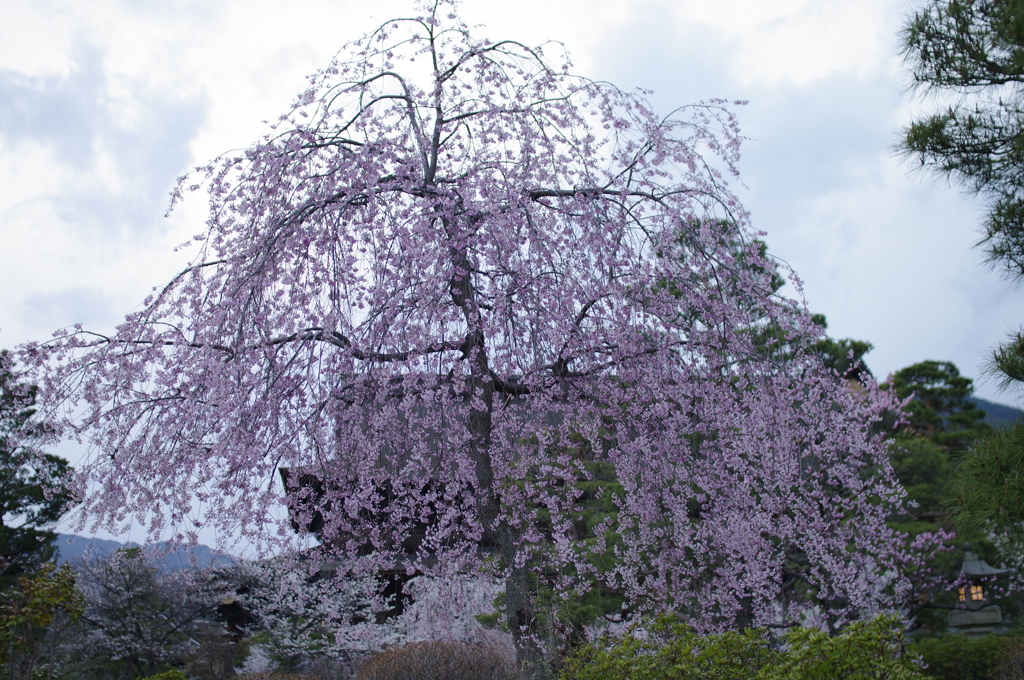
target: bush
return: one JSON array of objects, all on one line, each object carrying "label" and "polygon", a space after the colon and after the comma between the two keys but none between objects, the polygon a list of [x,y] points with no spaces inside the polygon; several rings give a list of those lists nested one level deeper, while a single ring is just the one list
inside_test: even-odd
[{"label": "bush", "polygon": [[1024,677],[1024,640],[1015,637],[1008,639],[1006,647],[1002,651],[999,661],[993,673],[993,680],[1019,680]]},{"label": "bush", "polygon": [[700,636],[684,624],[666,617],[658,618],[639,638],[637,630],[616,639],[607,638],[597,643],[583,646],[567,660],[562,670],[562,680],[750,680],[761,670],[780,661],[782,654],[771,647],[771,639],[762,631],[728,632],[720,635]]},{"label": "bush", "polygon": [[188,678],[182,670],[175,669],[170,670],[153,675],[145,680],[188,680]]},{"label": "bush", "polygon": [[882,616],[872,620],[851,623],[839,636],[831,637],[816,628],[793,628],[785,634],[787,650],[779,664],[764,669],[756,676],[757,680],[925,680],[913,654],[906,654],[902,620],[895,616]]},{"label": "bush", "polygon": [[430,641],[410,643],[382,652],[371,657],[361,665],[355,677],[359,680],[526,680],[526,676],[517,665],[496,647],[484,644],[449,641]]},{"label": "bush", "polygon": [[[1000,676],[995,673],[1001,662],[1005,657],[1007,668],[1013,667],[1012,653],[1017,647],[1014,643],[1016,639],[1003,636],[989,635],[978,638],[969,638],[965,635],[952,633],[938,637],[921,639],[912,645],[911,650],[919,655],[927,667],[923,672],[926,677],[944,680],[994,680]],[[1024,677],[1020,675],[1009,675],[1010,678]]]},{"label": "bush", "polygon": [[635,633],[583,647],[568,660],[563,670],[562,680],[925,680],[913,658],[903,651],[903,628],[897,617],[880,617],[872,621],[853,623],[836,638],[814,628],[795,628],[785,634],[785,651],[778,650],[766,631],[756,630],[701,636],[685,625],[663,618],[656,621],[641,640]]}]

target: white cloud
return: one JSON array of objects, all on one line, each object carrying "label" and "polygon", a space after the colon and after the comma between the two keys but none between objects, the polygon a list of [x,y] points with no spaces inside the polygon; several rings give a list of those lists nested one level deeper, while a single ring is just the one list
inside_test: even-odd
[{"label": "white cloud", "polygon": [[893,3],[880,0],[845,2],[841,0],[778,0],[771,2],[752,0],[721,0],[717,2],[686,0],[682,2],[666,2],[676,21],[676,31],[683,32],[697,23],[717,33],[729,46],[727,52],[713,56],[728,59],[730,74],[740,85],[790,83],[803,86],[837,74],[871,75],[892,58]]},{"label": "white cloud", "polygon": [[75,22],[72,17],[51,14],[51,3],[41,2],[14,2],[4,5],[3,20],[0,24],[0,70],[10,70],[30,76],[60,75],[65,76],[72,70],[74,62],[71,48],[75,31]]}]

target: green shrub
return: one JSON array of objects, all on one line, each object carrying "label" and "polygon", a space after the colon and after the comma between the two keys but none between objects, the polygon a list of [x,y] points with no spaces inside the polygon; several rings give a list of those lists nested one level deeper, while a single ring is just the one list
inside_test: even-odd
[{"label": "green shrub", "polygon": [[526,680],[526,676],[512,660],[508,658],[498,649],[490,645],[449,641],[428,641],[411,643],[384,651],[371,657],[361,665],[355,677],[359,680]]},{"label": "green shrub", "polygon": [[1000,657],[992,676],[993,680],[1019,680],[1024,677],[1024,640],[1018,637],[1008,638],[1006,645],[1001,653]]},{"label": "green shrub", "polygon": [[785,634],[786,650],[780,663],[764,669],[756,676],[756,680],[925,680],[913,655],[906,653],[902,622],[895,616],[882,616],[870,621],[853,622],[839,635],[831,637],[816,628],[793,628]]},{"label": "green shrub", "polygon": [[925,679],[912,656],[904,653],[903,627],[898,618],[889,616],[852,624],[836,638],[814,628],[793,628],[785,634],[783,650],[779,650],[765,631],[728,632],[720,635],[699,636],[684,624],[662,618],[655,622],[643,639],[631,634],[582,647],[567,661],[562,673],[562,680],[921,680]]},{"label": "green shrub", "polygon": [[965,635],[952,633],[938,637],[921,639],[911,646],[911,650],[919,655],[927,667],[923,672],[926,677],[944,680],[993,680],[998,677],[995,672],[1002,658],[1008,654],[1014,646],[1015,639],[1003,636],[991,635],[978,638],[969,638]]},{"label": "green shrub", "polygon": [[146,679],[147,680],[188,680],[188,676],[180,670],[176,669],[166,671],[156,674]]},{"label": "green shrub", "polygon": [[683,623],[662,616],[651,625],[643,639],[630,634],[581,647],[567,660],[562,670],[562,680],[750,680],[760,670],[779,661],[781,654],[772,648],[770,638],[762,631],[728,632],[721,635],[700,636]]}]

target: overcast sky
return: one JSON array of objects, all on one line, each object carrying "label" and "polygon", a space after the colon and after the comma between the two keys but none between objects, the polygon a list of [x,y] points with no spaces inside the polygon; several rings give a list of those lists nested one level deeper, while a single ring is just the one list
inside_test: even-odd
[{"label": "overcast sky", "polygon": [[[646,88],[660,112],[710,97],[750,101],[737,112],[747,137],[738,192],[775,255],[790,263],[803,279],[810,309],[827,315],[830,335],[869,340],[876,346],[866,361],[877,377],[923,359],[951,360],[977,380],[988,351],[1024,320],[1020,291],[983,266],[983,255],[973,248],[983,204],[932,177],[915,174],[891,152],[900,126],[929,105],[906,93],[907,79],[896,53],[896,32],[914,3],[903,0],[525,0],[464,0],[462,16],[486,37],[565,42],[579,73],[626,88]],[[195,199],[164,219],[168,196],[178,175],[222,152],[249,145],[304,86],[304,76],[325,65],[342,44],[394,16],[411,14],[411,1],[135,0],[4,0],[0,13],[0,348],[49,337],[53,329],[75,323],[106,330],[185,264],[187,256],[172,249],[202,229],[205,205]],[[1015,400],[980,381],[978,395],[1009,404]]]}]

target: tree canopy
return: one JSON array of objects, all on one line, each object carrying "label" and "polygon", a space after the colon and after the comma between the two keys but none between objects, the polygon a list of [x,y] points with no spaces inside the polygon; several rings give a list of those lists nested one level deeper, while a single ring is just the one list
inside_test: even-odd
[{"label": "tree canopy", "polygon": [[[979,245],[984,246],[991,263],[1016,280],[1024,277],[1024,102],[1021,85],[1024,80],[1024,3],[1019,0],[931,0],[908,20],[901,32],[903,52],[916,88],[953,101],[944,108],[916,120],[903,130],[899,150],[907,157],[988,200],[989,208]],[[1024,385],[1024,340],[1019,332],[993,353],[990,369],[1007,387]]]},{"label": "tree canopy", "polygon": [[901,369],[891,375],[891,382],[897,396],[901,401],[910,399],[904,410],[907,420],[902,433],[911,437],[922,437],[940,446],[948,456],[956,457],[966,452],[971,444],[991,432],[993,428],[984,422],[985,412],[968,399],[973,393],[973,380],[961,375],[954,363],[928,360]]},{"label": "tree canopy", "polygon": [[969,531],[996,531],[1006,535],[1014,544],[1015,550],[1024,544],[1024,532],[1021,525],[1024,517],[1024,428],[1014,427],[995,432],[978,445],[971,455],[965,459],[953,482],[951,493],[958,529]]},{"label": "tree canopy", "polygon": [[[21,355],[35,366],[46,410],[62,434],[76,434],[92,446],[75,479],[85,515],[115,530],[133,520],[192,539],[201,526],[284,543],[291,526],[317,529],[320,556],[336,558],[353,575],[398,569],[440,576],[489,570],[505,582],[504,615],[523,661],[541,665],[531,575],[543,572],[557,593],[582,592],[598,583],[638,611],[677,608],[700,630],[819,617],[833,627],[866,611],[897,607],[907,585],[893,574],[907,557],[886,521],[902,501],[877,424],[894,402],[871,383],[855,391],[812,350],[823,332],[799,302],[782,298],[771,285],[774,272],[727,181],[734,174],[741,136],[726,102],[710,101],[658,116],[640,95],[574,75],[558,46],[477,39],[442,1],[413,18],[394,20],[346,47],[256,145],[220,158],[182,181],[181,190],[206,188],[211,210],[194,262],[108,335],[71,327],[51,341],[24,346]],[[595,527],[581,520],[588,479],[612,469],[614,509]],[[771,325],[793,349],[781,358],[761,350],[759,329]],[[616,559],[598,574],[592,557],[610,549]],[[284,493],[277,481],[280,468],[289,470]],[[291,518],[274,513],[284,502]]]}]

